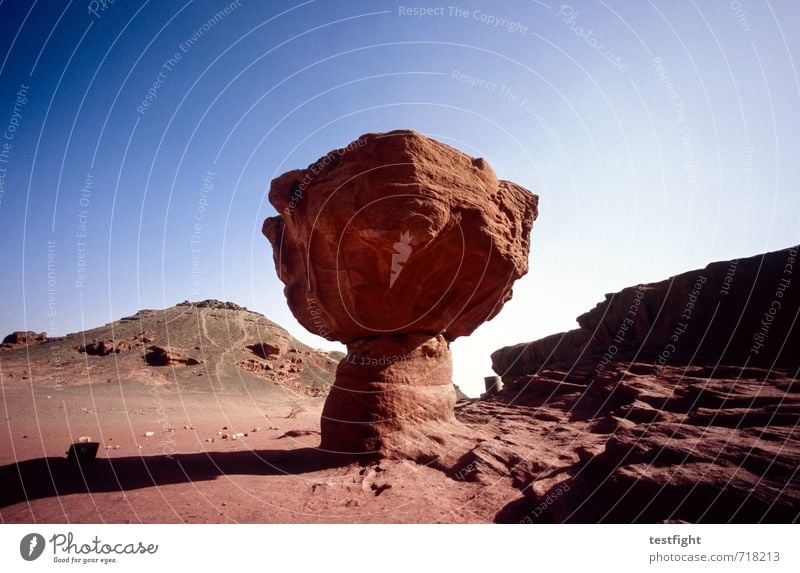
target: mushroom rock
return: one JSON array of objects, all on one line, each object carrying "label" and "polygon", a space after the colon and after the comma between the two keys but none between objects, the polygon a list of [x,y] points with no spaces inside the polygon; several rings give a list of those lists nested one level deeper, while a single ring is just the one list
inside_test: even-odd
[{"label": "mushroom rock", "polygon": [[537,215],[538,197],[518,185],[498,179],[487,163],[415,132],[403,130],[362,136],[344,148],[332,151],[305,169],[289,171],[272,181],[268,198],[279,214],[264,221],[263,232],[272,245],[275,265],[290,308],[297,320],[312,333],[347,344],[348,353],[338,366],[335,382],[322,413],[322,448],[338,452],[387,454],[425,451],[424,442],[442,443],[441,436],[460,430],[452,411],[456,400],[449,342],[473,332],[479,325],[495,316],[512,294],[512,283],[527,272],[530,230]]}]

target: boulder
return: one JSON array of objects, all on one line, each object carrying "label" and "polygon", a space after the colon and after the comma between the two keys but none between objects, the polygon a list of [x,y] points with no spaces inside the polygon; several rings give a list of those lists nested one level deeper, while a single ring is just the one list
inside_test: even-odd
[{"label": "boulder", "polygon": [[197,365],[202,362],[198,359],[187,356],[183,353],[173,348],[152,345],[147,348],[145,356],[145,361],[148,365],[155,366],[182,365]]},{"label": "boulder", "polygon": [[5,347],[9,347],[24,346],[48,341],[46,332],[37,333],[33,331],[14,331],[6,336],[1,343]]},{"label": "boulder", "polygon": [[514,183],[498,180],[487,163],[412,131],[366,134],[346,147],[331,152],[305,169],[290,171],[273,180],[268,198],[279,214],[264,221],[263,232],[273,246],[274,262],[290,308],[299,322],[312,333],[347,344],[348,354],[342,361],[322,418],[322,446],[339,452],[386,452],[454,425],[453,408],[456,399],[451,377],[450,341],[470,333],[497,314],[511,296],[513,283],[527,272],[530,230],[537,215],[538,197]]}]

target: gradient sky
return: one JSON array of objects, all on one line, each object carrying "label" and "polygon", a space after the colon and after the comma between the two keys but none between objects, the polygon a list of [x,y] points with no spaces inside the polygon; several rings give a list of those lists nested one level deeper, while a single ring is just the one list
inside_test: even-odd
[{"label": "gradient sky", "polygon": [[[453,345],[456,382],[472,396],[480,392],[493,349],[576,327],[574,319],[610,292],[723,260],[777,249],[800,243],[800,83],[798,76],[800,2],[786,1],[573,1],[568,4],[527,0],[447,4],[358,1],[258,2],[254,1],[108,2],[0,1],[0,328],[5,332],[27,329],[61,335],[104,324],[144,308],[162,308],[186,299],[215,298],[234,301],[263,313],[309,345],[342,348],[303,330],[289,312],[260,223],[275,212],[265,199],[270,180],[286,170],[303,166],[365,133],[409,127],[489,161],[500,178],[511,179],[540,195],[540,217],[533,229],[530,273],[516,284],[514,298],[495,319]],[[229,14],[202,28],[227,5]]]}]

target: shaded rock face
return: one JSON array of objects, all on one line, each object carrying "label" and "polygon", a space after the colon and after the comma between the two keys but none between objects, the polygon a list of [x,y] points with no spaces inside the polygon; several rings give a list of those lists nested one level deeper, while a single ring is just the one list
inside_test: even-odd
[{"label": "shaded rock face", "polygon": [[117,354],[139,348],[153,341],[144,333],[140,333],[133,336],[122,339],[110,339],[95,341],[76,347],[79,352],[94,356],[107,356],[113,354]]},{"label": "shaded rock face", "polygon": [[511,296],[512,283],[526,273],[530,231],[537,214],[537,197],[516,184],[498,180],[484,160],[473,158],[412,131],[365,135],[345,148],[331,152],[306,169],[291,171],[273,180],[268,198],[280,215],[266,219],[262,230],[273,246],[274,261],[291,310],[300,323],[312,333],[347,344],[349,352],[337,371],[337,380],[323,415],[322,447],[353,452],[385,450],[434,424],[452,424],[455,393],[450,378],[449,342],[472,331],[497,313]]},{"label": "shaded rock face", "polygon": [[153,345],[148,347],[144,357],[146,363],[152,366],[185,365],[190,366],[202,363],[199,359],[193,357],[187,356],[183,353],[173,348],[167,347],[162,347]]},{"label": "shaded rock face", "polygon": [[122,349],[112,340],[103,340],[89,343],[78,347],[78,351],[89,355],[100,356],[106,356],[115,353],[119,353]]},{"label": "shaded rock face", "polygon": [[276,357],[281,354],[281,348],[277,345],[264,342],[260,342],[248,345],[247,344],[246,348],[262,359],[268,360]]},{"label": "shaded rock face", "polygon": [[650,363],[657,367],[673,364],[682,364],[766,367],[792,367],[797,365],[800,346],[800,328],[797,321],[800,310],[800,280],[795,276],[800,270],[797,246],[788,249],[731,261],[715,262],[702,269],[681,274],[660,282],[630,287],[609,295],[593,309],[577,318],[580,328],[533,342],[502,348],[492,354],[493,369],[508,383],[544,368],[556,366],[569,367],[579,362],[585,379],[600,377],[610,361],[627,360]]},{"label": "shaded rock face", "polygon": [[796,522],[800,514],[800,489],[797,475],[800,464],[800,443],[796,429],[800,421],[800,384],[796,381],[800,362],[800,282],[796,280],[797,247],[753,257],[717,263],[660,282],[623,289],[577,319],[582,328],[529,343],[500,349],[492,355],[494,369],[504,377],[507,389],[488,400],[467,404],[456,413],[463,421],[483,424],[504,438],[479,444],[469,457],[479,475],[492,469],[489,460],[509,474],[523,495],[496,515],[496,521],[532,523],[559,522]]},{"label": "shaded rock face", "polygon": [[5,337],[2,342],[2,347],[10,348],[43,342],[48,340],[46,332],[37,333],[33,331],[15,331]]},{"label": "shaded rock face", "polygon": [[717,369],[694,366],[664,366],[656,376],[651,365],[611,362],[606,373],[588,386],[565,371],[545,369],[529,377],[523,385],[486,399],[463,404],[455,412],[460,420],[483,430],[489,439],[478,444],[449,470],[455,480],[491,483],[505,476],[521,494],[496,512],[495,521],[505,523],[654,523],[670,521],[713,523],[795,522],[800,516],[800,488],[797,481],[800,447],[796,429],[800,421],[800,385],[796,380],[796,371],[733,368]]},{"label": "shaded rock face", "polygon": [[451,353],[447,341],[440,335],[432,338],[425,334],[383,336],[377,341],[369,339],[351,342],[348,346],[350,352],[337,368],[336,379],[324,406],[321,423],[324,447],[352,452],[354,444],[358,453],[377,453],[383,451],[407,452],[418,448],[429,437],[456,423],[453,411],[456,401],[456,393],[452,381]]}]

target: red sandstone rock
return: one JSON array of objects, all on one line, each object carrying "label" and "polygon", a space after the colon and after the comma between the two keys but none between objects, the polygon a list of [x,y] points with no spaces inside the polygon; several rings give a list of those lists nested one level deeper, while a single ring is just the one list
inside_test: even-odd
[{"label": "red sandstone rock", "polygon": [[[562,382],[570,373],[546,370],[531,376],[521,385],[490,398],[461,406],[456,415],[499,439],[485,440],[449,470],[456,480],[489,482],[507,474],[523,495],[500,510],[494,520],[509,523],[602,522],[617,523],[681,521],[711,523],[734,522],[796,522],[800,505],[800,491],[796,479],[800,449],[796,428],[800,420],[800,401],[794,372],[765,369],[665,366],[655,375],[646,372],[646,365],[609,362],[607,376],[587,386]],[[584,369],[585,359],[575,365]]]},{"label": "red sandstone rock", "polygon": [[82,353],[94,356],[106,356],[131,350],[140,349],[151,341],[144,332],[131,337],[120,339],[109,339],[94,341],[84,345],[77,346],[76,349]]},{"label": "red sandstone rock", "polygon": [[29,345],[47,341],[47,335],[45,332],[37,333],[33,331],[15,331],[3,338],[2,347],[6,348],[10,348]]},{"label": "red sandstone rock", "polygon": [[262,359],[272,359],[278,357],[281,353],[281,348],[277,345],[264,342],[257,342],[246,346],[246,348]]},{"label": "red sandstone rock", "polygon": [[323,337],[344,342],[358,363],[344,359],[323,416],[322,447],[358,452],[380,450],[430,432],[430,425],[452,424],[455,395],[450,378],[449,342],[474,331],[480,324],[496,315],[511,295],[512,283],[526,273],[530,231],[537,214],[537,197],[516,184],[498,180],[487,163],[409,130],[363,136],[345,148],[330,153],[304,170],[293,170],[273,180],[268,198],[280,215],[266,219],[262,230],[272,244],[275,264],[293,314],[306,329]]},{"label": "red sandstone rock", "polygon": [[452,382],[451,354],[448,343],[441,335],[433,338],[423,334],[403,334],[355,341],[348,344],[349,354],[339,363],[335,383],[328,396],[322,414],[321,426],[323,439],[322,446],[327,449],[352,451],[352,445],[357,444],[358,452],[375,453],[380,450],[409,451],[415,448],[415,442],[423,441],[432,434],[447,432],[455,422],[453,410],[457,397]]},{"label": "red sandstone rock", "polygon": [[202,362],[195,358],[186,356],[185,354],[173,348],[167,347],[162,347],[154,345],[148,347],[145,356],[145,362],[152,366],[183,365],[196,365]]},{"label": "red sandstone rock", "polygon": [[711,263],[705,268],[683,273],[659,282],[634,286],[606,296],[596,307],[576,318],[580,328],[532,342],[502,348],[492,354],[493,369],[508,383],[544,368],[556,366],[568,371],[580,362],[586,371],[585,382],[603,373],[607,362],[629,359],[659,367],[670,364],[733,365],[797,367],[800,332],[796,325],[800,304],[800,283],[792,279],[792,272],[798,265],[798,246],[787,249],[741,259]]},{"label": "red sandstone rock", "polygon": [[[743,259],[719,262],[659,282],[622,289],[577,319],[581,329],[498,350],[492,356],[494,369],[507,381],[506,390],[488,400],[465,405],[459,413],[469,421],[481,424],[503,438],[501,443],[485,441],[453,468],[463,476],[467,466],[479,477],[499,460],[512,460],[502,464],[525,495],[497,513],[496,522],[557,522],[797,522],[800,503],[798,480],[800,397],[798,392],[800,287],[790,278],[797,264],[797,247]],[[527,462],[513,463],[512,455],[528,450]]]}]

